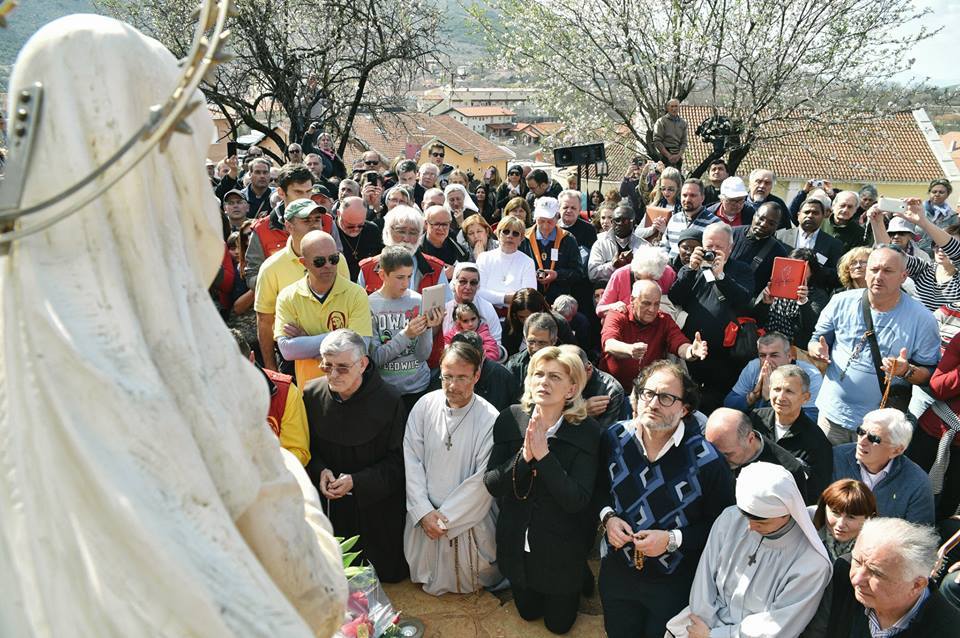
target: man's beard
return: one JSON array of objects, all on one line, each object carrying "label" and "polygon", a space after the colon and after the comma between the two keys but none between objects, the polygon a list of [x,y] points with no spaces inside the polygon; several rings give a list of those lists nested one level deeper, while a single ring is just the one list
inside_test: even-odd
[{"label": "man's beard", "polygon": [[416,254],[416,253],[419,248],[419,244],[415,243],[403,242],[396,242],[392,245],[401,247],[405,249],[412,255]]}]

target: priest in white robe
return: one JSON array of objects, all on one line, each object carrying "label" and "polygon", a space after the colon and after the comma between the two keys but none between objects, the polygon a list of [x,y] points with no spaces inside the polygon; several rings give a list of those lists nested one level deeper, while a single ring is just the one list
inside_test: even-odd
[{"label": "priest in white robe", "polygon": [[712,527],[705,550],[702,554],[691,590],[689,606],[668,623],[666,636],[697,638],[795,638],[800,635],[816,611],[825,587],[831,579],[831,565],[826,551],[805,509],[803,499],[790,472],[777,465],[760,462],[745,467],[737,479],[736,494],[737,504],[724,510]]},{"label": "priest in white robe", "polygon": [[472,391],[479,377],[483,354],[465,343],[453,343],[445,351],[440,365],[442,389],[427,394],[418,401],[409,415],[404,440],[404,454],[406,477],[407,513],[404,535],[404,550],[413,582],[422,583],[425,592],[436,595],[448,592],[470,593],[496,584],[502,579],[494,563],[496,558],[495,531],[496,513],[492,497],[484,486],[483,479],[493,442],[492,428],[498,414],[494,407]]}]

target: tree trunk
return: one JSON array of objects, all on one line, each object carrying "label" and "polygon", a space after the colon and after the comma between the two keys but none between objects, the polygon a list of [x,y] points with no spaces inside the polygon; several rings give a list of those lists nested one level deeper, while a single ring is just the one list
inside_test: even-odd
[{"label": "tree trunk", "polygon": [[751,144],[747,143],[737,147],[731,152],[727,161],[728,171],[729,175],[735,175],[739,166],[748,154],[751,148]]},{"label": "tree trunk", "polygon": [[341,136],[337,152],[342,159],[349,141],[353,122],[358,111],[361,103],[370,71],[369,69],[364,69],[359,79],[354,98],[351,104],[341,132]]}]

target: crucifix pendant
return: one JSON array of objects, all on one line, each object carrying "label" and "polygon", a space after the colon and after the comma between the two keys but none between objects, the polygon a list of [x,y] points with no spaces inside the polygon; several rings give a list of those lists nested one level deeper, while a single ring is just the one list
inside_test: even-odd
[{"label": "crucifix pendant", "polygon": [[751,554],[753,555],[748,556],[748,566],[751,566],[756,563],[756,554]]},{"label": "crucifix pendant", "polygon": [[452,445],[451,435],[448,433],[446,438],[445,445],[445,446],[448,451],[451,449]]}]

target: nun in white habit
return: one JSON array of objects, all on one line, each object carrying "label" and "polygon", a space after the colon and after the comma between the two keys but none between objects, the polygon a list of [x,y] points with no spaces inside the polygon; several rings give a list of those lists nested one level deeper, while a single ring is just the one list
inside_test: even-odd
[{"label": "nun in white habit", "polygon": [[828,555],[813,526],[802,497],[791,474],[779,465],[759,462],[746,466],[739,475],[736,486],[736,505],[727,508],[714,523],[699,563],[691,591],[689,606],[668,623],[666,636],[697,638],[794,638],[800,635],[816,611],[823,592],[832,575]]},{"label": "nun in white habit", "polygon": [[[206,292],[221,262],[224,248],[219,213],[203,164],[215,128],[202,105],[187,120],[194,134],[176,134],[166,152],[156,149],[97,200],[43,231],[15,242],[0,260],[0,602],[0,636],[56,636],[285,637],[330,636],[342,622],[346,591],[340,552],[303,469],[292,455],[285,456],[265,421],[269,398],[261,374],[241,356]],[[23,206],[37,204],[101,166],[147,119],[151,105],[163,102],[176,86],[178,62],[162,45],[121,22],[100,16],[76,15],[47,24],[22,49],[10,80],[11,103],[24,88],[40,81],[45,89],[34,152],[28,164]]]}]

